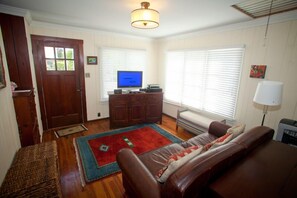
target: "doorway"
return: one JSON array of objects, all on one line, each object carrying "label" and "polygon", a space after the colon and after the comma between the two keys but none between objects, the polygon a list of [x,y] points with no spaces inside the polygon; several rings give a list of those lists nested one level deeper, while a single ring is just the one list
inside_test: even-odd
[{"label": "doorway", "polygon": [[85,87],[84,75],[83,50],[83,41],[81,40],[59,38],[34,35],[31,35],[32,42],[32,46],[35,68],[41,112],[43,126],[44,130],[65,126],[83,123],[86,119],[86,110]]}]

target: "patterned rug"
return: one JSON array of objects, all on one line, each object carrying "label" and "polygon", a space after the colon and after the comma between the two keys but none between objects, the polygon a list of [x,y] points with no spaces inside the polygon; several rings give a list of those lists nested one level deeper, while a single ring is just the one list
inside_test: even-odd
[{"label": "patterned rug", "polygon": [[183,140],[181,140],[163,129],[154,124],[144,124],[110,131],[76,138],[73,141],[75,149],[82,182],[83,187],[86,182],[91,182],[110,175],[114,173],[121,172],[116,161],[116,153],[123,148],[130,148],[137,154],[141,154],[160,147],[173,143],[179,143]]}]

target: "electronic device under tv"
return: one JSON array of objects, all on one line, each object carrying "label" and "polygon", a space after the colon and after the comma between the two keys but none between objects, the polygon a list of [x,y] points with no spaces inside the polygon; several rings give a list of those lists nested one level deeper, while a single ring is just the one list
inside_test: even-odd
[{"label": "electronic device under tv", "polygon": [[142,83],[143,73],[142,71],[117,71],[117,86],[118,88],[131,89],[135,88],[140,88],[142,87]]}]

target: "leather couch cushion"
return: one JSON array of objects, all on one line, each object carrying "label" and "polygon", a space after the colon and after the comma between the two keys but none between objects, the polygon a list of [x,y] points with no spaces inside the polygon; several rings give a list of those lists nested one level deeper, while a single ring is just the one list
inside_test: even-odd
[{"label": "leather couch cushion", "polygon": [[205,145],[215,140],[216,138],[217,140],[217,136],[215,136],[209,133],[203,133],[203,134],[196,136],[188,140],[183,142],[184,143],[181,143],[182,146],[186,148],[192,146],[201,145]]},{"label": "leather couch cushion", "polygon": [[142,162],[152,174],[152,175],[156,175],[158,172],[160,170],[165,166],[167,165],[167,162],[170,156],[172,156],[172,155],[185,150],[186,149],[179,144],[175,143],[174,143],[167,146],[148,152],[138,156],[139,158]]},{"label": "leather couch cushion", "polygon": [[236,143],[242,146],[246,149],[246,152],[249,152],[269,139],[272,139],[274,132],[272,129],[264,126],[257,126],[259,127],[255,127],[248,131],[235,138],[232,140],[230,141]]}]

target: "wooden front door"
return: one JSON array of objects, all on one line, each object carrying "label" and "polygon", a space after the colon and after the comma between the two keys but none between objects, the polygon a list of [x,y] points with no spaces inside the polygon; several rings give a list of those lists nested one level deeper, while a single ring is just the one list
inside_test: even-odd
[{"label": "wooden front door", "polygon": [[86,118],[85,88],[84,78],[83,55],[83,41],[79,40],[58,38],[40,36],[32,35],[32,45],[39,97],[41,109],[42,119],[44,129],[47,129],[76,124],[83,123]]}]

